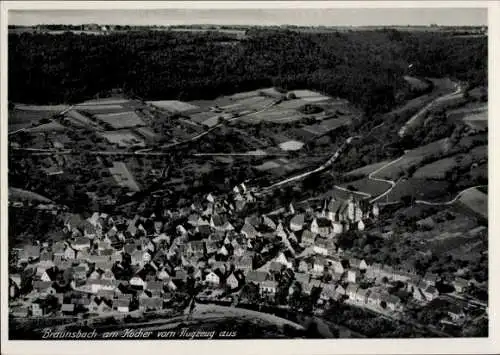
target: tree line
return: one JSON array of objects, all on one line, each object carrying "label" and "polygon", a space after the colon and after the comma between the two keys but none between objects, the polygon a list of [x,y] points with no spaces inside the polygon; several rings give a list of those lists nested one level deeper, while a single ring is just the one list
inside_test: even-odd
[{"label": "tree line", "polygon": [[345,97],[369,114],[390,110],[396,103],[396,96],[407,86],[401,76],[408,74],[408,67],[411,63],[413,73],[420,76],[451,77],[479,84],[487,83],[487,38],[456,37],[436,32],[405,32],[389,30],[317,33],[302,33],[290,30],[253,29],[247,31],[247,37],[239,41],[221,32],[196,33],[152,31],[136,31],[112,33],[106,36],[79,35],[69,32],[58,35],[38,33],[9,34],[9,101],[42,104],[67,102],[73,103],[105,93],[114,88],[121,88],[128,94],[150,100],[161,99],[212,99],[221,95],[272,86],[278,86],[286,89],[309,88],[334,96]]}]

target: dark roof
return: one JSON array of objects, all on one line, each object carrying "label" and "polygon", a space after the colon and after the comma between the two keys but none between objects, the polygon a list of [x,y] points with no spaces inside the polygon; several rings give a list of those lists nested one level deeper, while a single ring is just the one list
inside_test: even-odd
[{"label": "dark roof", "polygon": [[329,220],[325,218],[318,218],[316,220],[318,227],[330,227],[332,226],[332,222]]},{"label": "dark roof", "polygon": [[246,280],[252,282],[262,282],[268,279],[268,274],[267,272],[259,271],[249,271],[246,277]]},{"label": "dark roof", "polygon": [[299,225],[303,225],[304,223],[305,218],[304,214],[297,214],[290,220],[290,224],[291,223]]},{"label": "dark roof", "polygon": [[257,234],[257,232],[253,225],[248,223],[245,223],[241,230],[242,233],[246,233],[249,237],[255,237]]}]

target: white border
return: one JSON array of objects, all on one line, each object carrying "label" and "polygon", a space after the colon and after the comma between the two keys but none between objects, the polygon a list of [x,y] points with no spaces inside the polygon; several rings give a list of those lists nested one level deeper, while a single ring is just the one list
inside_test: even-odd
[{"label": "white border", "polygon": [[[8,258],[7,239],[7,109],[7,9],[20,9],[136,9],[180,8],[189,9],[234,9],[265,8],[270,9],[291,8],[295,9],[312,8],[448,8],[489,7],[489,118],[490,145],[489,154],[489,162],[500,161],[494,158],[500,154],[494,148],[499,130],[496,118],[500,112],[498,105],[493,104],[500,98],[497,82],[498,65],[495,60],[500,54],[498,43],[493,43],[500,38],[500,9],[498,1],[361,1],[259,2],[255,1],[235,2],[187,2],[125,1],[119,3],[115,1],[3,1],[1,5],[0,31],[1,67],[0,106],[1,156],[1,248],[2,271],[1,314],[1,332],[2,354],[45,354],[49,355],[64,354],[78,354],[145,353],[156,352],[180,354],[208,353],[245,355],[270,353],[277,354],[332,354],[337,353],[370,354],[380,353],[391,354],[431,353],[436,354],[445,354],[458,353],[462,354],[495,353],[500,352],[498,337],[498,322],[494,315],[498,309],[500,294],[494,272],[500,268],[500,259],[493,257],[498,255],[498,236],[494,237],[493,231],[499,230],[495,217],[489,220],[489,260],[490,288],[489,293],[490,335],[489,339],[465,338],[443,339],[418,339],[374,340],[360,339],[308,340],[198,341],[172,341],[168,342],[152,341],[85,341],[85,343],[69,341],[9,341],[7,334],[7,288],[8,284],[7,269]],[[498,170],[496,165],[491,164],[489,168],[489,216],[499,216],[497,204],[492,196],[497,196],[498,187],[494,177]]]}]

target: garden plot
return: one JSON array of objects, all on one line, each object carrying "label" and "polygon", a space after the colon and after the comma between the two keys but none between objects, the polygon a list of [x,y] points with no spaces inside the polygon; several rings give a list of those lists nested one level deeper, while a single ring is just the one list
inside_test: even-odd
[{"label": "garden plot", "polygon": [[399,161],[395,163],[390,165],[378,173],[377,172],[377,177],[391,179],[395,180],[399,177],[401,173],[413,166],[420,164],[425,158],[435,155],[435,156],[439,156],[447,152],[449,147],[446,139],[442,139],[421,147],[415,149],[407,152]]},{"label": "garden plot", "polygon": [[384,199],[388,202],[399,202],[403,196],[412,196],[416,199],[423,200],[431,200],[446,201],[454,197],[447,193],[449,183],[445,181],[436,181],[425,179],[410,178],[399,182],[396,185]]},{"label": "garden plot", "polygon": [[103,99],[89,100],[84,102],[80,105],[97,105],[95,106],[104,105],[120,105],[129,102],[130,100],[122,98],[101,98]]},{"label": "garden plot", "polygon": [[199,109],[199,107],[195,105],[189,103],[176,100],[164,100],[162,101],[147,101],[147,103],[155,107],[166,110],[172,112],[177,112],[182,113],[182,112],[194,110]]},{"label": "garden plot", "polygon": [[210,111],[203,111],[205,112],[195,113],[197,114],[192,114],[189,116],[192,121],[198,123],[198,124],[202,124],[205,121],[214,117],[217,117],[221,115]]},{"label": "garden plot", "polygon": [[113,167],[109,168],[111,174],[119,186],[126,187],[133,191],[140,191],[140,189],[127,167],[123,162],[113,162]]},{"label": "garden plot", "polygon": [[390,185],[386,183],[378,181],[374,181],[367,178],[358,180],[347,183],[341,185],[341,187],[349,189],[354,187],[353,191],[357,191],[368,194],[375,197],[383,193],[389,189]]},{"label": "garden plot", "polygon": [[282,102],[277,105],[277,107],[285,109],[297,109],[303,106],[308,103],[308,101],[301,99],[295,99],[293,100],[287,100]]},{"label": "garden plot", "polygon": [[418,178],[438,179],[442,180],[446,178],[446,173],[456,168],[462,169],[466,169],[474,163],[485,162],[487,159],[487,146],[479,146],[474,148],[465,154],[456,155],[452,157],[449,157],[435,161],[420,168],[414,173],[413,177]]},{"label": "garden plot", "polygon": [[86,111],[93,114],[99,114],[114,113],[123,111],[129,109],[127,109],[121,105],[115,104],[104,104],[96,105],[98,104],[90,105],[84,104],[80,104],[75,106],[75,108],[79,110]]},{"label": "garden plot", "polygon": [[302,114],[301,114],[295,110],[287,110],[274,107],[259,113],[251,114],[247,117],[244,117],[243,120],[248,123],[256,124],[262,121],[277,123],[288,123],[298,121],[302,119]]},{"label": "garden plot", "polygon": [[386,165],[389,161],[385,160],[380,162],[364,166],[350,171],[345,174],[345,176],[366,176],[380,168]]},{"label": "garden plot", "polygon": [[58,122],[53,121],[51,122],[27,129],[25,130],[31,133],[39,133],[55,131],[61,131],[66,130],[66,127],[58,123]]},{"label": "garden plot", "polygon": [[127,130],[123,131],[111,131],[100,133],[110,144],[115,144],[121,148],[126,148],[134,146],[145,147],[145,142],[137,136],[131,132]]},{"label": "garden plot", "polygon": [[95,116],[97,120],[101,121],[109,125],[115,129],[116,129],[141,126],[145,126],[145,122],[133,111],[127,111],[129,112],[124,112],[105,114],[100,114]]},{"label": "garden plot", "polygon": [[299,150],[303,147],[304,143],[299,141],[291,140],[279,144],[279,146],[282,150],[289,151],[295,151]]},{"label": "garden plot", "polygon": [[310,103],[313,102],[318,102],[325,101],[331,99],[330,97],[322,95],[319,93],[313,91],[307,90],[293,90],[295,91],[290,91],[298,98],[304,100]]},{"label": "garden plot", "polygon": [[[28,106],[28,109],[24,109],[25,105],[17,105],[13,110],[9,110],[8,115],[8,123],[9,131],[14,131],[19,129],[26,128],[30,127],[35,124],[38,124],[39,120],[46,118],[51,118],[53,115],[61,113],[59,110],[34,110],[33,108],[39,106]],[[24,107],[21,109],[16,107]],[[47,106],[42,106],[45,108]]]},{"label": "garden plot", "polygon": [[487,219],[488,217],[488,195],[482,192],[477,189],[469,189],[463,193],[459,199],[459,201],[475,213]]}]

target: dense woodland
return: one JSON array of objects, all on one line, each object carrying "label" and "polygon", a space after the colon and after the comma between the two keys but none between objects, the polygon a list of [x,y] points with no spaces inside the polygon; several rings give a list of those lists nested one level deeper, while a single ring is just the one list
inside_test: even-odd
[{"label": "dense woodland", "polygon": [[397,96],[406,85],[401,76],[409,73],[408,65],[413,63],[412,75],[456,78],[478,84],[485,84],[487,79],[487,37],[459,37],[437,32],[402,32],[391,30],[319,33],[301,33],[289,30],[251,29],[244,40],[237,41],[231,36],[218,32],[203,33],[136,31],[99,36],[68,33],[59,35],[22,33],[9,35],[9,101],[42,104],[80,101],[115,88],[123,88],[127,94],[147,99],[211,99],[220,95],[275,85],[289,89],[298,88],[310,88],[335,96],[345,97],[369,114],[386,111],[395,105]]}]

